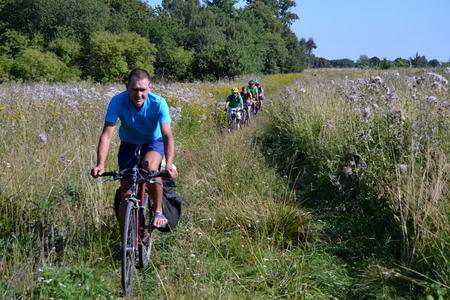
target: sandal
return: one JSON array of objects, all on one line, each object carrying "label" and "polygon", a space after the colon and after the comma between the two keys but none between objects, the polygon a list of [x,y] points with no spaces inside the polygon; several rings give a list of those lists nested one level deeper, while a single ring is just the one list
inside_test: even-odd
[{"label": "sandal", "polygon": [[[153,226],[158,227],[156,228],[161,228],[165,227],[168,223],[168,219],[166,218],[162,212],[158,211],[156,211],[152,222]],[[156,225],[155,222],[158,219],[163,221],[163,224],[159,226]]]}]

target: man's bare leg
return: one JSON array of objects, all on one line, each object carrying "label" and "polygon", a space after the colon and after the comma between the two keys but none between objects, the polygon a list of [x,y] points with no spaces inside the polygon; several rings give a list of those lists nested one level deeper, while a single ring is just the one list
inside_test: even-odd
[{"label": "man's bare leg", "polygon": [[[150,196],[153,200],[154,204],[153,208],[155,212],[161,212],[161,214],[163,210],[162,203],[163,192],[162,183],[162,178],[155,178],[156,183],[154,184],[148,185],[148,189]],[[149,171],[158,171],[162,160],[161,155],[155,151],[151,151],[146,153],[143,163],[143,168]],[[157,227],[164,226],[166,221],[155,217],[154,225]]]}]

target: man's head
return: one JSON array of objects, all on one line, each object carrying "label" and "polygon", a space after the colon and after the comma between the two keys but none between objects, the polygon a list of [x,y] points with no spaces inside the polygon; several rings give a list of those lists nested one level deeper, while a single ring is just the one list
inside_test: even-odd
[{"label": "man's head", "polygon": [[150,75],[146,70],[137,68],[131,71],[128,77],[126,87],[132,102],[136,108],[140,108],[144,103],[150,90]]},{"label": "man's head", "polygon": [[231,90],[234,95],[239,95],[240,93],[238,88],[232,88],[232,90]]}]

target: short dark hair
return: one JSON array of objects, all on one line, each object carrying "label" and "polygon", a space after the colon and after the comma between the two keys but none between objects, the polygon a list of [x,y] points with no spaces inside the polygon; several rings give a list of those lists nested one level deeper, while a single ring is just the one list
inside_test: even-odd
[{"label": "short dark hair", "polygon": [[129,74],[127,78],[127,83],[129,83],[134,76],[137,80],[147,79],[150,81],[151,81],[150,74],[145,69],[139,68],[134,68]]}]

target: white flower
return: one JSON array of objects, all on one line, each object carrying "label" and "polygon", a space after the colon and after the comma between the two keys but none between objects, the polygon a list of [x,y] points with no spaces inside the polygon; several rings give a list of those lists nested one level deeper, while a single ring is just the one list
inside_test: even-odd
[{"label": "white flower", "polygon": [[397,168],[400,174],[406,174],[407,170],[408,170],[408,166],[405,164],[399,164],[398,163]]},{"label": "white flower", "polygon": [[48,142],[48,134],[45,132],[42,133],[38,135],[40,136],[38,136],[41,142],[45,144],[46,143]]},{"label": "white flower", "polygon": [[353,173],[352,168],[348,166],[344,166],[346,167],[343,167],[343,171],[344,175],[349,176],[351,176]]}]

